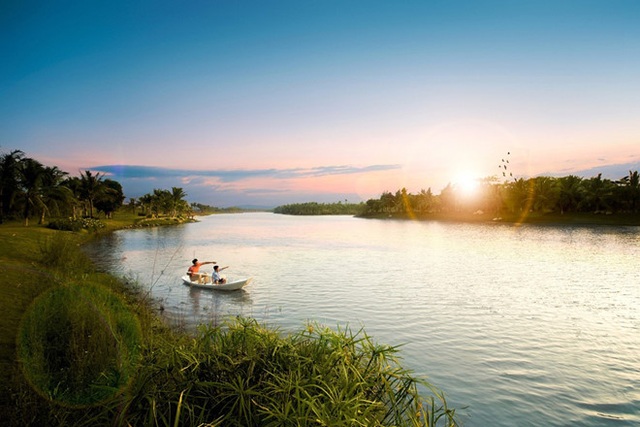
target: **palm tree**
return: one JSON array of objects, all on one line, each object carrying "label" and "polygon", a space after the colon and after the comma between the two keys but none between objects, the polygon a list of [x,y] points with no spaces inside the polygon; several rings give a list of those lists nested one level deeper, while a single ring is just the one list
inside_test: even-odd
[{"label": "palm tree", "polygon": [[583,179],[574,175],[564,176],[556,180],[556,185],[559,192],[558,205],[561,214],[568,212],[576,212],[581,203],[584,194]]},{"label": "palm tree", "polygon": [[102,181],[103,176],[99,172],[94,175],[88,170],[80,175],[80,191],[81,197],[89,203],[89,217],[93,219],[93,207],[95,199],[100,193],[104,191],[104,187]]},{"label": "palm tree", "polygon": [[29,226],[29,218],[31,215],[31,207],[44,209],[45,205],[42,199],[41,192],[45,170],[43,164],[33,159],[27,158],[22,160],[20,169],[19,170],[19,187],[22,192],[24,199],[24,216],[25,226]]},{"label": "palm tree", "polygon": [[611,180],[607,179],[602,179],[602,174],[598,174],[597,176],[584,181],[585,195],[583,202],[585,208],[597,213],[610,209],[615,186]]},{"label": "palm tree", "polygon": [[161,212],[166,214],[171,208],[171,194],[168,190],[154,189],[153,191],[151,205],[151,212],[154,217],[159,217]]},{"label": "palm tree", "polygon": [[20,164],[24,156],[23,152],[19,150],[14,150],[9,153],[0,156],[0,223],[2,223],[5,217],[11,214],[15,198],[18,192],[18,181]]},{"label": "palm tree", "polygon": [[632,213],[637,213],[640,206],[640,176],[638,171],[629,171],[629,175],[624,177],[619,181],[624,185],[624,189],[625,197],[630,209]]},{"label": "palm tree", "polygon": [[146,217],[147,213],[147,210],[151,210],[151,205],[153,200],[153,196],[151,194],[147,193],[138,199],[143,211],[143,213]]},{"label": "palm tree", "polygon": [[61,184],[70,190],[72,197],[70,201],[70,205],[72,217],[74,220],[77,219],[77,208],[82,208],[85,206],[82,200],[81,180],[77,177],[69,177]]},{"label": "palm tree", "polygon": [[533,190],[532,186],[533,182],[530,180],[524,180],[523,178],[519,178],[512,183],[508,184],[507,191],[508,200],[507,200],[511,207],[512,212],[525,213],[531,209],[533,201]]},{"label": "palm tree", "polygon": [[184,199],[187,195],[182,188],[172,187],[171,196],[171,213],[172,217],[176,217],[178,212],[184,209],[184,204],[183,206]]},{"label": "palm tree", "polygon": [[193,219],[194,215],[194,212],[191,204],[185,200],[181,200],[181,207],[179,208],[188,218]]},{"label": "palm tree", "polygon": [[75,205],[75,199],[72,190],[63,184],[64,177],[68,174],[55,167],[45,167],[43,173],[42,179],[41,196],[43,204],[39,223],[43,225],[45,218],[45,213],[54,211],[59,213],[62,207]]},{"label": "palm tree", "polygon": [[542,176],[534,178],[533,183],[534,198],[533,201],[533,210],[544,213],[553,211],[558,199],[558,191],[556,186],[555,179],[551,177]]}]

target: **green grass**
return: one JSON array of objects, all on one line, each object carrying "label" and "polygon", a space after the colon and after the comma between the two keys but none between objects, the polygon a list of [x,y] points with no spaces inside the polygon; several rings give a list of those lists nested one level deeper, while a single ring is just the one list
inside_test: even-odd
[{"label": "green grass", "polygon": [[130,379],[138,362],[137,357],[141,341],[140,325],[137,318],[116,295],[105,287],[88,283],[77,283],[52,287],[40,295],[30,306],[22,319],[18,337],[18,357],[25,377],[33,388],[44,397],[52,401],[71,406],[84,406],[99,403],[119,393]]},{"label": "green grass", "polygon": [[[111,425],[195,426],[200,425],[247,426],[418,426],[455,425],[454,415],[440,392],[402,368],[396,348],[376,344],[364,331],[334,330],[310,323],[298,333],[282,334],[251,319],[236,319],[217,327],[203,325],[195,336],[167,328],[133,290],[112,276],[96,272],[79,247],[94,236],[90,233],[53,231],[40,226],[23,227],[17,224],[0,225],[0,352],[2,391],[0,407],[6,425],[90,426]],[[106,231],[133,225],[138,217],[106,221]],[[427,398],[418,393],[419,388],[433,391]]]},{"label": "green grass", "polygon": [[41,227],[31,227],[27,229],[22,225],[14,224],[5,224],[0,227],[0,311],[2,318],[0,325],[0,388],[0,402],[5,402],[9,392],[6,388],[10,380],[15,363],[15,344],[20,321],[31,302],[42,292],[56,283],[51,273],[38,259],[40,242],[54,234],[52,230]]}]

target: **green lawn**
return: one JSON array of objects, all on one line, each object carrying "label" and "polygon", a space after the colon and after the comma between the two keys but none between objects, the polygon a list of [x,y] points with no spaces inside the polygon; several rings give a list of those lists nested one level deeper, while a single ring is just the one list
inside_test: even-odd
[{"label": "green lawn", "polygon": [[[16,374],[16,339],[24,314],[37,297],[62,281],[60,269],[45,260],[45,253],[58,250],[50,247],[52,240],[61,241],[59,237],[64,235],[63,244],[79,246],[95,236],[86,232],[75,233],[52,230],[44,226],[32,223],[26,228],[22,222],[15,221],[0,225],[0,384],[0,403],[5,404],[12,391],[9,387],[11,377]],[[106,225],[103,233],[139,223],[139,217],[124,213],[111,220],[102,220]],[[89,263],[89,260],[80,258],[77,263]],[[107,275],[100,275],[103,281],[107,279]],[[80,251],[75,251],[76,256],[81,256]],[[69,260],[58,260],[63,263]]]},{"label": "green lawn", "polygon": [[[50,287],[53,279],[45,266],[39,263],[39,247],[49,237],[56,232],[40,226],[25,227],[17,223],[0,225],[0,315],[3,319],[0,323],[0,381],[3,385],[7,385],[14,363],[16,335],[23,314],[29,305],[39,294]],[[2,393],[2,397],[6,397],[6,393]]]}]

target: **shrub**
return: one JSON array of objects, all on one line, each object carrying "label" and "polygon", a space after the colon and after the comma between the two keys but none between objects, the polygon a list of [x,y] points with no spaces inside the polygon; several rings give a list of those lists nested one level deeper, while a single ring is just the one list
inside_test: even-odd
[{"label": "shrub", "polygon": [[69,231],[73,231],[77,232],[84,229],[92,232],[96,232],[101,229],[105,227],[104,223],[97,219],[89,218],[79,218],[75,219],[71,218],[67,218],[65,219],[56,219],[49,222],[48,227],[55,230]]},{"label": "shrub", "polygon": [[[140,335],[135,319],[104,297],[94,298],[95,288],[62,287],[43,296],[24,318],[19,350],[26,377],[45,400],[25,399],[18,412],[26,423],[34,424],[88,426],[103,425],[208,426],[456,426],[454,410],[448,408],[442,394],[427,383],[414,377],[399,365],[394,347],[377,345],[361,330],[354,334],[349,329],[336,331],[310,324],[300,332],[284,336],[277,331],[260,326],[255,320],[239,318],[220,327],[202,326],[195,337],[159,328],[150,336]],[[434,393],[425,399],[417,392],[420,385]],[[118,316],[107,315],[94,307],[106,307]]]},{"label": "shrub", "polygon": [[41,242],[39,247],[40,255],[39,260],[41,264],[50,268],[54,268],[61,273],[80,275],[92,271],[92,265],[90,261],[83,252],[79,250],[77,241],[70,235],[63,233],[56,233]]},{"label": "shrub", "polygon": [[148,357],[130,391],[132,398],[126,423],[136,425],[153,420],[155,425],[169,425],[282,426],[416,426],[455,425],[454,411],[447,408],[443,397],[438,392],[426,402],[418,393],[418,384],[430,386],[415,378],[399,365],[395,355],[397,348],[374,344],[362,330],[354,334],[348,329],[335,331],[312,324],[301,332],[287,336],[261,326],[254,320],[238,319],[224,327],[202,326],[196,339],[179,342],[172,341],[147,352]]},{"label": "shrub", "polygon": [[78,220],[74,220],[69,218],[70,219],[58,219],[52,220],[48,223],[48,227],[55,230],[70,231],[79,231],[83,228],[81,224]]}]

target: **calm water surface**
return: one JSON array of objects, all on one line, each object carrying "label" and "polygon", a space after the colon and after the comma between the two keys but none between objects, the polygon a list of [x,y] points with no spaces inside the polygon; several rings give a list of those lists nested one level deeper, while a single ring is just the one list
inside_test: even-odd
[{"label": "calm water surface", "polygon": [[[299,217],[260,213],[206,216],[199,223],[173,227],[119,231],[92,246],[91,254],[112,272],[137,279],[163,307],[170,321],[189,326],[204,322],[218,322],[227,315],[248,315],[284,331],[298,331],[308,319],[332,327],[349,325],[354,331],[362,327],[379,343],[401,345],[403,364],[445,391],[449,405],[457,408],[464,426],[640,426],[640,229],[631,227],[602,227],[592,228],[462,224],[427,222],[365,220],[349,217]],[[180,280],[194,257],[231,266],[226,272],[229,277],[253,276],[254,280],[245,290],[226,294],[187,288]]]}]

